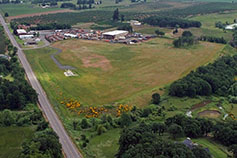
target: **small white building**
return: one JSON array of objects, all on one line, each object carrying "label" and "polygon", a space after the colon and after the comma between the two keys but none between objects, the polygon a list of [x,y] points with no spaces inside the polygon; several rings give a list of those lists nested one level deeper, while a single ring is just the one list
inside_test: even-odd
[{"label": "small white building", "polygon": [[19,38],[23,40],[26,39],[30,39],[34,37],[34,35],[19,35]]},{"label": "small white building", "polygon": [[22,29],[18,29],[16,31],[18,36],[19,35],[23,35],[27,34],[26,30]]},{"label": "small white building", "polygon": [[128,33],[128,31],[122,30],[113,30],[115,31],[106,32],[102,34],[104,39],[120,39],[118,38],[125,37]]},{"label": "small white building", "polygon": [[136,26],[140,26],[141,24],[142,23],[136,20],[132,20],[131,19],[130,24]]},{"label": "small white building", "polygon": [[64,34],[65,37],[76,38],[78,37],[78,35],[67,33]]},{"label": "small white building", "polygon": [[237,23],[229,25],[228,25],[224,28],[227,30],[232,30],[236,28],[237,28]]}]

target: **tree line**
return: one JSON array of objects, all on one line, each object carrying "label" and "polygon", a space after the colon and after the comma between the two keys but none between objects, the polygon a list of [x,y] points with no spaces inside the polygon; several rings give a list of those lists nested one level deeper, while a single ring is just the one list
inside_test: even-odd
[{"label": "tree line", "polygon": [[234,95],[236,94],[232,87],[235,86],[235,82],[234,78],[237,73],[237,55],[233,55],[235,56],[225,56],[218,59],[213,63],[207,64],[209,65],[199,67],[196,71],[192,71],[185,77],[172,83],[169,89],[169,93],[171,96],[184,97],[184,96],[195,97],[196,95],[207,96],[208,96],[212,94],[222,95],[220,96]]},{"label": "tree line", "polygon": [[177,27],[177,26],[181,28],[198,27],[198,28],[201,27],[201,23],[198,21],[194,21],[178,18],[169,17],[161,16],[153,16],[151,17],[150,17],[143,19],[143,22],[146,23],[150,25],[162,27]]},{"label": "tree line", "polygon": [[216,43],[226,44],[228,42],[222,37],[218,37],[206,36],[202,36],[197,39],[201,41],[206,41]]},{"label": "tree line", "polygon": [[[36,105],[37,95],[35,91],[29,84],[25,79],[25,71],[20,65],[16,56],[17,48],[13,47],[10,42],[7,46],[8,55],[12,58],[9,59],[0,57],[0,127],[19,126],[17,127],[28,126],[34,126],[36,130],[32,139],[27,140],[22,144],[21,148],[21,152],[19,156],[21,158],[45,157],[63,158],[61,144],[59,143],[59,139],[55,132],[49,127],[47,122],[45,121],[41,112]],[[0,44],[4,40],[8,40],[5,38],[0,38]],[[13,79],[7,79],[6,76],[9,76]]]}]

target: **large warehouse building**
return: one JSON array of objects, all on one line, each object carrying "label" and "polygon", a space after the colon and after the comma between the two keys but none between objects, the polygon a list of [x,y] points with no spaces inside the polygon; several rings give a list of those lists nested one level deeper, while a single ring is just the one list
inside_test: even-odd
[{"label": "large warehouse building", "polygon": [[106,39],[120,39],[118,38],[123,37],[127,35],[128,33],[128,31],[120,30],[114,30],[116,31],[112,31],[103,33],[103,38]]}]

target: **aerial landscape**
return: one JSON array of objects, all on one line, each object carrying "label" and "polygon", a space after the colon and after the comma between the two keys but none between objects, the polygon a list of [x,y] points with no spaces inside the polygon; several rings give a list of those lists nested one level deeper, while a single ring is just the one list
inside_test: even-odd
[{"label": "aerial landscape", "polygon": [[237,1],[233,0],[0,0],[0,158],[175,158],[237,158],[237,5]]}]

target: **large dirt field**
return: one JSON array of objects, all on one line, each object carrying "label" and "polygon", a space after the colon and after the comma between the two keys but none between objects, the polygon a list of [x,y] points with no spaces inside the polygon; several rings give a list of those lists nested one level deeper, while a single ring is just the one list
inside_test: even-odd
[{"label": "large dirt field", "polygon": [[[49,86],[58,87],[63,92],[69,96],[79,98],[81,102],[88,105],[109,104],[126,99],[130,97],[135,98],[133,97],[140,93],[146,91],[149,97],[142,97],[148,101],[149,101],[152,90],[157,89],[176,80],[199,66],[207,63],[218,56],[218,52],[225,46],[211,43],[201,43],[193,48],[185,49],[177,49],[172,47],[172,40],[158,38],[138,45],[111,44],[97,41],[73,40],[69,40],[56,43],[52,46],[62,49],[62,53],[56,56],[61,63],[65,65],[69,65],[78,68],[74,71],[80,76],[68,78],[63,75],[63,71],[58,68],[49,57],[53,50],[50,51],[46,49],[26,51],[28,59],[32,65],[35,72],[45,88],[47,92],[56,97],[55,90]],[[135,102],[132,104],[141,104],[141,102]]]},{"label": "large dirt field", "polygon": [[58,10],[50,11],[35,13],[29,14],[25,14],[14,16],[7,17],[7,20],[10,21],[14,19],[22,18],[29,17],[38,16],[43,15],[54,14],[58,13],[71,12],[75,12],[72,10],[68,9],[64,9],[62,10]]}]

